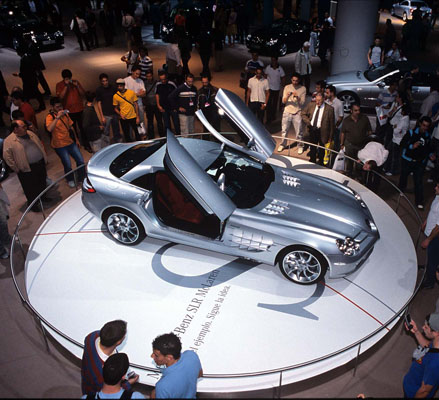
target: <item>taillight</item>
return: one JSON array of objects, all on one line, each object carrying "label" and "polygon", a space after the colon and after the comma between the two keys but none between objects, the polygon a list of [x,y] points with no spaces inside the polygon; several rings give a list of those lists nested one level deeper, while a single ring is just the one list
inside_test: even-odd
[{"label": "taillight", "polygon": [[83,183],[82,187],[85,192],[92,193],[96,193],[96,191],[93,187],[91,183],[88,178],[87,176],[83,181]]}]

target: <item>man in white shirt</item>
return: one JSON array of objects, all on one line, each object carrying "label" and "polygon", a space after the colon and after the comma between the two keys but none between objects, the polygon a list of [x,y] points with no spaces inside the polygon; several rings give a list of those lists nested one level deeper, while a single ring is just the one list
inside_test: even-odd
[{"label": "man in white shirt", "polygon": [[433,82],[430,89],[430,93],[428,97],[424,99],[420,109],[421,117],[423,116],[427,116],[431,117],[432,111],[433,106],[437,103],[439,102],[439,84],[435,81],[433,81]]},{"label": "man in white shirt", "polygon": [[263,123],[264,114],[266,107],[268,101],[270,96],[268,80],[263,77],[262,71],[262,67],[256,67],[256,75],[248,81],[248,85],[246,99],[246,104],[262,123]]},{"label": "man in white shirt", "polygon": [[142,98],[145,97],[146,92],[144,83],[142,79],[140,79],[141,71],[140,66],[133,66],[131,75],[125,78],[124,77],[125,84],[125,88],[133,91],[137,95],[138,99],[138,104],[140,123],[144,122],[144,106],[142,102]]},{"label": "man in white shirt", "polygon": [[422,226],[426,238],[422,241],[421,246],[423,249],[427,249],[427,263],[425,277],[421,287],[431,289],[434,287],[435,281],[435,274],[439,265],[439,183],[436,184],[434,188],[435,192],[435,197],[430,207],[430,210],[428,215]]},{"label": "man in white shirt", "polygon": [[173,81],[177,84],[181,83],[180,82],[180,78],[182,71],[182,67],[183,65],[181,57],[181,53],[177,43],[175,39],[171,37],[171,43],[167,46],[166,51],[166,58],[167,70],[169,79]]},{"label": "man in white shirt", "polygon": [[336,89],[332,84],[325,89],[325,102],[330,105],[334,108],[334,118],[335,122],[334,141],[334,150],[338,151],[340,147],[340,127],[342,123],[344,116],[344,107],[342,102],[336,96]]},{"label": "man in white shirt", "polygon": [[310,49],[310,43],[307,41],[303,43],[303,47],[297,52],[295,60],[295,70],[301,77],[302,81],[306,88],[306,93],[310,96],[310,78],[312,70],[311,65],[310,59],[311,57],[309,49]]},{"label": "man in white shirt", "polygon": [[303,154],[303,143],[299,142],[303,139],[302,122],[301,111],[305,103],[306,93],[305,87],[300,84],[300,75],[297,73],[293,73],[291,78],[292,84],[285,86],[283,91],[282,102],[285,106],[282,118],[282,141],[278,148],[278,152],[282,152],[287,144],[287,137],[289,129],[293,124],[296,135],[296,139],[298,141],[298,154]]},{"label": "man in white shirt", "polygon": [[271,57],[271,64],[266,67],[264,71],[268,81],[270,94],[269,99],[266,110],[267,116],[267,123],[271,122],[275,119],[277,110],[279,103],[279,95],[281,87],[285,85],[285,73],[282,67],[279,65],[277,57]]}]

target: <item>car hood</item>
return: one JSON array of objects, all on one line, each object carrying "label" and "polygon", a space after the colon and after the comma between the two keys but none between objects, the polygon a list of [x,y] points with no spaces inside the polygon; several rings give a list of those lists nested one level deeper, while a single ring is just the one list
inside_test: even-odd
[{"label": "car hood", "polygon": [[357,83],[365,83],[369,81],[365,78],[365,77],[362,71],[346,71],[348,72],[344,72],[337,74],[332,75],[326,79],[326,83],[329,85],[340,84],[346,83],[354,85]]},{"label": "car hood", "polygon": [[329,236],[341,238],[348,236],[355,237],[362,231],[372,233],[371,226],[367,221],[373,222],[370,212],[366,206],[361,205],[362,201],[355,198],[354,191],[339,183],[330,179],[300,172],[298,171],[275,168],[275,180],[265,194],[265,200],[253,210],[273,216],[277,224],[288,225],[292,224],[308,231],[315,231]]}]

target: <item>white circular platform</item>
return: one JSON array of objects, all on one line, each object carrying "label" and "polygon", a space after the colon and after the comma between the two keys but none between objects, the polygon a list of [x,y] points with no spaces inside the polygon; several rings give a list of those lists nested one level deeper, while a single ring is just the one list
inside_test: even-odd
[{"label": "white circular platform", "polygon": [[[358,271],[348,277],[306,287],[295,284],[285,279],[277,267],[246,262],[229,256],[148,238],[134,248],[115,243],[104,230],[101,223],[83,207],[79,191],[60,205],[45,221],[32,241],[26,261],[26,287],[30,302],[45,319],[67,335],[79,342],[91,331],[99,329],[106,321],[121,319],[128,321],[128,335],[119,350],[128,353],[131,362],[153,368],[151,342],[157,335],[172,331],[180,335],[184,349],[192,348],[199,353],[205,375],[225,374],[229,377],[203,377],[198,382],[199,392],[224,392],[252,390],[278,386],[280,381],[279,370],[325,356],[359,341],[387,322],[408,300],[414,290],[417,273],[416,253],[411,239],[402,222],[385,202],[355,181],[348,184],[361,195],[371,211],[381,236],[370,257]],[[337,356],[306,366],[282,372],[282,384],[287,384],[317,375],[342,365],[354,358],[358,351],[356,347]],[[348,178],[330,170],[318,168],[301,160],[284,157],[271,161],[333,178],[342,182]],[[160,377],[157,373],[139,370],[141,383],[154,385]],[[52,335],[65,347],[78,357],[82,357],[82,350],[51,331]],[[361,353],[377,342],[390,330],[386,328],[361,345]]]}]

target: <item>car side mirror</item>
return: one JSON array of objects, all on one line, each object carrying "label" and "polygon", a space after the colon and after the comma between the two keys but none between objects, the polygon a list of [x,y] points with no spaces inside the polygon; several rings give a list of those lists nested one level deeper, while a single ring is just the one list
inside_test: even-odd
[{"label": "car side mirror", "polygon": [[377,83],[377,86],[381,88],[384,88],[386,86],[385,82],[381,81]]},{"label": "car side mirror", "polygon": [[224,192],[225,188],[225,174],[223,173],[221,173],[218,179],[217,184],[220,189]]}]

